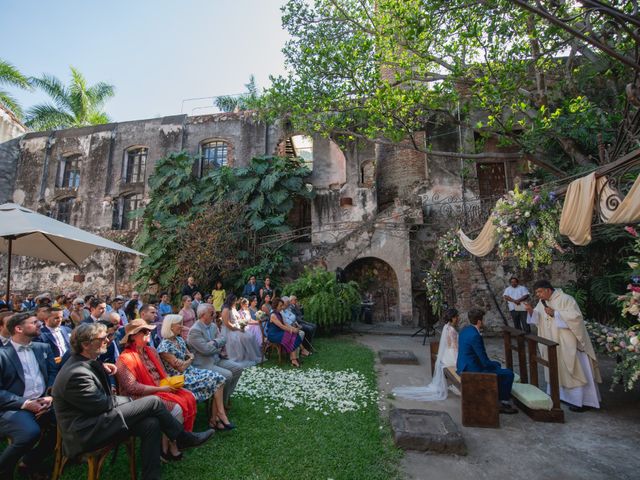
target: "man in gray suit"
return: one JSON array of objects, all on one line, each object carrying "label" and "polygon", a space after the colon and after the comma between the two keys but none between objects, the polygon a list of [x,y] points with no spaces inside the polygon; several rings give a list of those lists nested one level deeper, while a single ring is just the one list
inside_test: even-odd
[{"label": "man in gray suit", "polygon": [[205,303],[198,306],[197,313],[198,320],[190,329],[187,342],[190,350],[194,353],[195,357],[192,364],[196,367],[213,370],[219,373],[225,377],[224,398],[224,402],[228,405],[231,394],[233,393],[243,371],[243,367],[236,362],[226,359],[220,357],[220,351],[224,346],[226,342],[225,337],[218,335],[218,329],[214,321],[215,311],[212,304]]},{"label": "man in gray suit", "polygon": [[197,446],[208,440],[214,433],[212,429],[198,433],[185,432],[182,425],[174,418],[157,396],[151,395],[134,400],[129,397],[112,395],[111,388],[107,374],[115,374],[116,368],[114,364],[104,364],[97,360],[98,356],[105,353],[108,342],[107,329],[102,323],[83,323],[74,329],[70,340],[73,353],[59,372],[53,387],[53,403],[62,437],[62,447],[66,456],[74,457],[83,452],[95,450],[117,439],[130,435],[141,437],[142,480],[160,480],[161,437],[163,433],[169,438],[176,441],[180,449]]}]

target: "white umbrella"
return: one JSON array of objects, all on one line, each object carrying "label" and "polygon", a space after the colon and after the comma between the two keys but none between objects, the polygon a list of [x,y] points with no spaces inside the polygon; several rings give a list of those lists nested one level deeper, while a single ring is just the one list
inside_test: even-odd
[{"label": "white umbrella", "polygon": [[13,203],[0,204],[0,252],[8,252],[7,293],[7,302],[9,298],[10,286],[11,255],[28,256],[61,263],[71,263],[77,266],[97,249],[104,248],[139,255],[144,255],[137,251],[101,237],[43,215]]}]

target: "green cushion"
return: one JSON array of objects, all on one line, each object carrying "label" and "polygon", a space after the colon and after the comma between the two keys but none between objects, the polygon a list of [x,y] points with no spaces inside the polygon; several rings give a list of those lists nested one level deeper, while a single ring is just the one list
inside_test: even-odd
[{"label": "green cushion", "polygon": [[521,383],[521,378],[519,374],[514,372],[514,383]]},{"label": "green cushion", "polygon": [[549,395],[542,391],[538,388],[530,384],[513,383],[511,394],[524,405],[534,410],[551,410],[553,406],[553,402]]}]

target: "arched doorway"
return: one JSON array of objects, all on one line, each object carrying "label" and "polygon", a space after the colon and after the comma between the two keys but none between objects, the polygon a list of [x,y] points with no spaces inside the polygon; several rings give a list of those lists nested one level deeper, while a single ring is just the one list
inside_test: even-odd
[{"label": "arched doorway", "polygon": [[346,281],[356,281],[359,285],[364,299],[371,298],[374,304],[373,309],[373,323],[392,322],[396,322],[399,320],[398,287],[398,282],[396,274],[392,267],[387,263],[380,259],[373,257],[365,257],[354,261],[345,268],[344,272]]}]

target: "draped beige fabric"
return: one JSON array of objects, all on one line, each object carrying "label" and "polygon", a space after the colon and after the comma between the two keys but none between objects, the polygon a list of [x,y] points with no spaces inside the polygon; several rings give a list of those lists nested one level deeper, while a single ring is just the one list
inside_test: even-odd
[{"label": "draped beige fabric", "polygon": [[596,194],[595,173],[591,173],[572,182],[568,187],[561,215],[559,229],[560,233],[569,237],[572,242],[577,245],[587,245],[591,240],[591,228],[595,195]]},{"label": "draped beige fabric", "polygon": [[492,251],[496,244],[497,240],[497,233],[496,228],[492,221],[492,217],[490,216],[476,239],[471,240],[461,229],[457,232],[463,246],[467,250],[472,254],[479,257],[487,256]]},{"label": "draped beige fabric", "polygon": [[[569,186],[566,194],[560,221],[560,233],[567,236],[575,245],[587,245],[591,240],[591,226],[596,194],[600,191],[600,213],[603,223],[613,224],[634,223],[640,221],[640,175],[635,181],[628,195],[623,199],[619,193],[611,187],[606,177],[595,178],[595,172],[572,182]],[[607,199],[615,196],[619,206],[612,210],[607,203]]]}]

